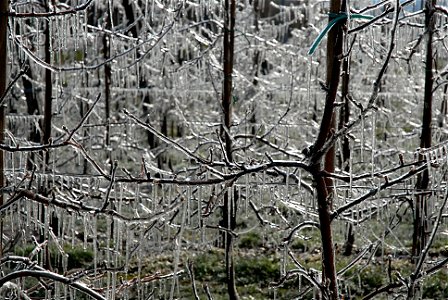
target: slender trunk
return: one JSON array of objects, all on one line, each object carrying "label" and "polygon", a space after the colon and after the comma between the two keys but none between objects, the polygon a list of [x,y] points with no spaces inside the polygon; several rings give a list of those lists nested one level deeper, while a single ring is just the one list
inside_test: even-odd
[{"label": "slender trunk", "polygon": [[[258,84],[258,78],[260,75],[261,58],[261,54],[259,50],[255,50],[255,51],[253,59],[254,77],[252,82],[254,86],[255,89]],[[259,5],[260,5],[258,0],[253,1],[254,21],[253,25],[255,29],[255,32],[258,33],[259,29],[259,24],[260,10]],[[249,121],[252,125],[251,127],[251,131],[252,135],[255,135],[257,131],[256,124],[257,120],[256,109],[256,103],[254,100],[252,107],[252,111],[253,109],[252,115]]]},{"label": "slender trunk", "polygon": [[[42,144],[49,144],[51,135],[52,119],[52,75],[51,70],[47,69],[45,71],[45,87],[44,110],[43,131],[43,135]],[[45,43],[44,47],[45,55],[45,61],[47,64],[51,64],[51,40],[50,25],[51,19],[47,20],[47,25],[44,32],[45,38]],[[46,169],[49,162],[49,153],[47,150],[43,155],[44,162]],[[47,11],[49,11],[49,3],[47,3]]]},{"label": "slender trunk", "polygon": [[[225,12],[224,37],[223,41],[224,55],[223,67],[224,73],[222,102],[223,116],[222,134],[225,144],[225,154],[229,162],[233,162],[232,145],[232,141],[230,136],[230,132],[232,113],[232,80],[234,57],[234,36],[236,5],[236,0],[225,0]],[[230,300],[239,299],[236,288],[234,260],[233,255],[233,237],[229,232],[225,232],[225,254],[228,296]],[[234,197],[227,191],[224,196],[223,215],[223,223],[227,229],[232,230],[235,228],[236,220],[236,197]]]},{"label": "slender trunk", "polygon": [[[105,91],[104,89],[105,109],[105,121],[106,125],[105,132],[105,139],[106,153],[108,153],[108,160],[110,164],[111,170],[112,171],[113,162],[112,161],[110,146],[110,100],[111,94],[110,90],[111,82],[111,67],[109,62],[104,65],[104,85]],[[104,33],[103,40],[103,56],[106,61],[110,58],[110,39],[107,33]],[[107,9],[105,23],[105,28],[110,29],[110,25],[111,19],[110,13],[111,9]]]},{"label": "slender trunk", "polygon": [[[8,19],[6,15],[9,7],[9,1],[2,0],[4,1],[0,1],[0,66],[2,66],[0,69],[0,97],[3,96],[6,90],[8,73],[7,72],[7,25]],[[4,144],[5,117],[5,107],[2,105],[0,108],[0,143]],[[3,188],[5,186],[4,175],[4,152],[0,150],[0,188]],[[1,218],[0,223],[0,237],[3,237],[3,222],[3,218]],[[3,238],[2,238],[0,242],[0,257],[3,257]],[[0,206],[3,205],[4,200],[3,196],[3,192],[1,189],[0,194]]]},{"label": "slender trunk", "polygon": [[[349,90],[350,72],[349,66],[350,54],[344,58],[342,66],[342,75],[341,92],[343,101],[343,105],[340,109],[340,115],[338,128],[340,129],[349,122],[350,112]],[[349,163],[351,154],[350,151],[350,142],[347,136],[344,136],[342,140],[342,144],[340,164],[340,169],[347,172],[351,172]],[[353,225],[351,223],[347,223],[347,229],[346,240],[343,249],[343,254],[347,256],[351,255],[352,253],[355,240],[355,233],[353,229]],[[348,198],[352,195],[348,195],[349,191],[346,191],[347,195],[345,196]]]},{"label": "slender trunk", "polygon": [[[27,104],[27,111],[29,115],[36,115],[40,114],[39,104],[34,90],[34,86],[32,81],[33,75],[30,67],[29,66],[26,72],[26,76],[22,76],[22,80],[24,91],[25,96]],[[41,136],[37,126],[33,125],[32,131],[29,133],[29,137],[30,141],[38,143],[41,141]],[[35,153],[31,152],[28,157],[26,166],[27,170],[32,170],[34,165],[35,157]],[[29,65],[28,60],[25,65]]]},{"label": "slender trunk", "polygon": [[[138,38],[138,24],[134,24],[135,22],[134,12],[131,4],[129,0],[123,0],[122,3],[123,7],[125,11],[126,17],[128,21],[127,24],[127,26],[132,26],[129,30],[132,35],[134,38]],[[138,54],[138,50],[137,53],[138,57],[139,56]]]},{"label": "slender trunk", "polygon": [[[335,148],[333,145],[328,151],[325,156],[324,163],[324,170],[329,173],[334,173],[335,169]],[[332,201],[333,197],[333,186],[334,182],[332,178],[328,177],[326,178],[325,179],[325,184],[327,189],[327,193],[331,196],[327,199],[329,200],[329,205],[330,209],[333,209],[333,205]],[[334,111],[331,117],[331,122],[330,133],[335,131],[336,125],[336,115]]]},{"label": "slender trunk", "polygon": [[[41,144],[49,144],[51,141],[52,113],[52,74],[50,70],[46,68],[45,73],[45,83],[44,106],[44,117],[42,127],[43,134]],[[47,20],[44,32],[45,39],[44,46],[45,62],[51,66],[51,34],[50,29],[51,19],[47,19]],[[41,151],[42,163],[42,173],[49,170],[50,151]],[[42,224],[45,224],[46,206],[42,203],[40,206],[40,216]],[[39,192],[44,195],[47,196],[49,192],[50,188],[43,183],[39,188]],[[47,238],[47,234],[45,227],[41,229],[40,242],[43,242]],[[45,3],[47,12],[50,12],[50,4],[47,0]],[[44,253],[46,258],[48,258],[48,248],[46,248]]]},{"label": "slender trunk", "polygon": [[[1,105],[0,108],[0,143],[2,144],[4,143],[5,121],[5,105]],[[0,188],[1,188],[5,187],[4,172],[4,152],[0,150]],[[0,218],[0,237],[3,237],[3,222],[3,218]],[[2,238],[0,242],[0,257],[3,257],[3,249],[4,247],[3,242],[3,238]],[[3,191],[0,191],[0,206],[4,205],[4,200]],[[4,87],[0,86],[0,95],[1,95],[5,92]],[[4,74],[0,75],[1,76]]]},{"label": "slender trunk", "polygon": [[329,203],[327,199],[329,195],[327,191],[324,178],[321,176],[316,174],[320,173],[320,169],[314,172],[314,181],[316,185],[316,189],[318,202],[318,210],[320,227],[322,246],[323,274],[322,281],[322,286],[327,288],[321,292],[324,299],[339,299],[338,297],[337,276],[335,264],[335,254],[332,233]]},{"label": "slender trunk", "polygon": [[[317,193],[318,210],[320,226],[322,247],[323,273],[322,282],[323,290],[322,297],[328,299],[339,299],[337,281],[337,275],[335,263],[335,252],[332,234],[331,219],[330,215],[331,211],[332,196],[332,182],[324,178],[322,174],[323,169],[330,171],[334,168],[334,150],[330,150],[323,159],[319,153],[329,136],[335,128],[334,103],[336,99],[339,82],[343,44],[343,40],[342,21],[329,30],[327,41],[327,69],[326,84],[328,89],[326,95],[324,112],[320,126],[319,132],[311,151],[312,174]],[[332,0],[330,3],[330,13],[337,14],[345,8],[341,0]]]},{"label": "slender trunk", "polygon": [[[427,148],[431,147],[432,133],[431,129],[432,121],[433,83],[434,85],[433,63],[434,59],[433,50],[433,35],[435,26],[434,7],[436,4],[436,0],[427,0],[425,3],[425,25],[427,38],[426,43],[425,81],[424,100],[422,123],[422,130],[420,140],[420,148]],[[413,261],[417,261],[418,257],[425,246],[427,238],[427,210],[428,206],[427,204],[428,196],[424,194],[420,194],[415,198],[414,215],[414,226],[412,252],[412,257]],[[418,176],[416,186],[417,190],[426,190],[429,186],[429,176],[428,169],[427,169]],[[424,156],[419,155],[419,160],[425,160]]]},{"label": "slender trunk", "polygon": [[223,115],[223,124],[225,128],[222,132],[224,137],[226,154],[229,161],[232,162],[232,141],[229,134],[230,132],[232,113],[232,88],[233,82],[232,78],[234,58],[234,32],[235,22],[236,4],[236,0],[225,0],[225,16],[224,37],[223,41],[224,55],[223,70],[224,68],[223,93],[222,103]]},{"label": "slender trunk", "polygon": [[[342,96],[343,104],[340,110],[340,115],[338,128],[341,129],[349,122],[350,118],[350,109],[349,90],[350,72],[349,65],[350,55],[344,59],[342,67],[342,75],[341,92]],[[350,142],[348,137],[344,136],[342,140],[342,144],[340,165],[340,169],[349,172],[350,170],[349,162],[351,154],[350,147]]]}]

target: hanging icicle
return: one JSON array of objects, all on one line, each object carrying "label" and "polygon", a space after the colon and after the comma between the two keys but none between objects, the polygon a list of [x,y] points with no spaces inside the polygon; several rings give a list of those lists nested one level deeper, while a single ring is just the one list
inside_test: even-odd
[{"label": "hanging icicle", "polygon": [[375,111],[372,116],[372,127],[371,148],[372,146],[371,155],[371,174],[372,178],[374,177],[375,169],[375,165],[376,139],[376,119],[377,115]]}]

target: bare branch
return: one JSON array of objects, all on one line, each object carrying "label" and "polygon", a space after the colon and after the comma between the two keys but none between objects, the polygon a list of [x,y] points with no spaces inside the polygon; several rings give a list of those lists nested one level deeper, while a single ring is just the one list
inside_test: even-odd
[{"label": "bare branch", "polygon": [[18,13],[14,11],[11,11],[7,13],[8,18],[9,17],[20,18],[46,18],[50,17],[67,15],[74,14],[87,9],[93,1],[94,0],[87,0],[86,2],[73,8],[59,11],[43,12]]},{"label": "bare branch", "polygon": [[44,270],[46,271],[38,270],[18,270],[20,271],[15,271],[4,276],[0,278],[0,287],[1,287],[8,282],[15,279],[27,277],[41,278],[45,278],[50,279],[57,282],[60,282],[78,290],[91,297],[98,300],[107,300],[106,298],[97,292],[88,287],[83,283],[79,282],[75,282],[68,278],[56,273],[50,271]]}]

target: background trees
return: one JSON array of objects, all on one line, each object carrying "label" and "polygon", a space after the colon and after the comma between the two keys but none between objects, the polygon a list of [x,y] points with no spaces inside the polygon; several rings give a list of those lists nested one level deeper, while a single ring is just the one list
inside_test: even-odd
[{"label": "background trees", "polygon": [[[0,207],[3,223],[1,292],[9,297],[86,298],[115,299],[245,297],[290,299],[295,297],[333,299],[346,295],[372,298],[384,293],[402,294],[409,298],[428,297],[443,298],[446,261],[445,224],[446,116],[446,3],[426,1],[424,8],[414,1],[332,1],[328,2],[293,1],[110,1],[106,3],[94,0],[83,2],[10,2],[0,20],[9,22],[6,32],[9,53],[1,56],[7,63],[5,140],[0,147],[5,155],[2,190],[5,201]],[[327,40],[308,55],[311,43],[319,36]],[[328,22],[340,18],[327,34],[321,33]],[[433,115],[440,121],[434,127]]]}]

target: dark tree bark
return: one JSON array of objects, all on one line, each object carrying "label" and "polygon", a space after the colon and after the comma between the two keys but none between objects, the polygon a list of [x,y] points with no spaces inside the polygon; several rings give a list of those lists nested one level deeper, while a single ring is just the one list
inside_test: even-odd
[{"label": "dark tree bark", "polygon": [[134,38],[138,38],[138,32],[139,32],[137,24],[133,24],[135,23],[134,11],[129,0],[123,0],[122,4],[125,11],[125,14],[128,21],[127,24],[127,26],[131,26],[128,31],[129,31]]},{"label": "dark tree bark", "polygon": [[[224,73],[222,101],[223,117],[223,122],[221,132],[225,147],[225,154],[229,163],[233,161],[232,146],[232,140],[230,135],[230,131],[232,116],[232,80],[234,57],[234,35],[236,8],[236,0],[225,0],[224,7],[224,30],[223,47],[224,51],[223,55],[224,59],[223,64]],[[225,253],[228,296],[232,300],[239,299],[238,293],[236,289],[235,272],[233,253],[233,237],[229,232],[225,232]],[[224,194],[223,217],[223,223],[225,227],[230,230],[234,230],[236,223],[236,197],[232,197],[228,191]]]},{"label": "dark tree bark", "polygon": [[[2,144],[4,143],[5,121],[5,106],[1,104],[0,109],[0,143]],[[4,166],[4,152],[0,150],[0,188],[1,188],[5,187]],[[3,242],[3,238],[0,241],[0,257],[3,257],[3,249],[4,247]],[[3,237],[3,222],[3,218],[0,218],[0,236]],[[0,206],[4,204],[4,200],[3,191],[0,191]],[[4,86],[3,89],[0,85],[0,94],[2,95],[4,92]]]},{"label": "dark tree bark", "polygon": [[[110,169],[112,172],[113,164],[111,155],[110,144],[110,111],[111,93],[110,88],[111,90],[111,77],[112,79],[111,70],[111,66],[109,62],[104,65],[104,88],[105,110],[105,121],[106,125],[105,132],[105,145],[107,149],[108,156],[108,160],[110,164]],[[102,43],[103,41],[103,56],[106,62],[110,57],[110,38],[108,34],[104,32]],[[112,8],[108,8],[106,13],[105,24],[105,29],[110,29],[111,19],[110,12]]]},{"label": "dark tree bark", "polygon": [[[426,41],[425,81],[424,102],[422,121],[422,130],[420,138],[420,148],[427,148],[431,147],[432,135],[431,124],[432,126],[432,113],[433,91],[434,80],[433,67],[434,63],[433,44],[433,35],[435,27],[435,10],[436,0],[426,0],[425,5],[425,27],[427,36]],[[418,257],[425,246],[427,238],[427,229],[428,225],[427,221],[428,207],[427,201],[429,196],[422,193],[416,196],[414,207],[414,214],[412,256],[413,261],[417,261]],[[420,191],[428,189],[429,185],[429,173],[427,169],[417,176],[417,180],[416,189]],[[425,160],[425,156],[419,155],[419,160]]]},{"label": "dark tree bark", "polygon": [[[339,83],[341,64],[340,60],[342,56],[343,42],[343,32],[342,28],[343,22],[339,22],[329,31],[327,41],[327,64],[326,87],[327,87],[324,111],[317,138],[310,152],[311,164],[311,172],[313,176],[313,180],[316,187],[322,247],[323,272],[322,284],[323,288],[322,293],[323,298],[328,299],[339,299],[337,281],[337,274],[335,264],[335,251],[333,241],[331,222],[331,215],[332,192],[331,181],[326,180],[322,173],[323,170],[331,171],[331,167],[334,167],[334,154],[331,149],[327,154],[321,154],[320,151],[328,138],[334,130],[335,126],[334,103],[336,99]],[[332,0],[330,3],[330,13],[337,14],[341,11],[344,11],[341,0]]]},{"label": "dark tree bark", "polygon": [[[30,67],[27,68],[25,75],[27,76],[22,76],[22,82],[24,90],[25,97],[27,104],[27,113],[30,115],[39,115],[40,113],[39,105],[37,97],[36,98],[35,88],[31,80],[29,79],[33,79],[33,75]],[[30,141],[38,143],[41,141],[41,137],[40,133],[39,128],[33,125],[33,128],[29,134]],[[31,152],[27,160],[27,164],[26,166],[28,170],[32,170],[34,163],[35,152]],[[26,65],[29,65],[27,60]]]},{"label": "dark tree bark", "polygon": [[[45,85],[44,112],[43,129],[43,133],[42,144],[49,144],[50,142],[52,122],[52,77],[51,70],[47,69],[45,71]],[[50,24],[51,20],[47,20],[47,24],[44,31],[45,41],[44,49],[45,53],[45,61],[47,64],[51,64],[51,43]],[[48,165],[49,161],[49,153],[50,152],[46,151],[43,158],[46,166]],[[50,3],[46,2],[46,10],[49,11],[49,4]]]},{"label": "dark tree bark", "polygon": [[[0,1],[0,67],[0,88],[0,98],[5,94],[7,84],[7,80],[8,75],[6,66],[7,58],[7,25],[8,19],[6,13],[9,7],[9,1],[5,0]],[[4,143],[5,117],[5,107],[2,105],[0,108],[0,143]],[[4,152],[0,150],[0,186],[1,188],[5,186],[4,173]],[[0,220],[0,237],[4,236],[3,235],[3,219]],[[0,242],[0,257],[4,256],[3,255],[3,237]],[[3,191],[0,191],[0,206],[3,205],[4,200],[3,195]]]},{"label": "dark tree bark", "polygon": [[[52,75],[51,70],[45,68],[45,83],[44,106],[44,117],[42,127],[43,134],[41,144],[50,144],[51,140],[52,116]],[[44,32],[45,40],[44,44],[45,62],[49,65],[51,65],[51,51],[52,43],[50,29],[50,25],[51,19],[46,19],[46,26]],[[41,154],[43,166],[41,171],[46,172],[50,170],[49,164],[50,158],[50,151],[42,151]],[[50,261],[50,252],[48,247],[45,247],[43,254],[45,258],[44,263],[47,269],[52,269]],[[45,196],[48,196],[50,192],[50,186],[42,182],[42,186],[39,187],[40,193]],[[45,224],[45,219],[47,207],[42,203],[40,206],[40,216],[42,224]],[[41,243],[48,239],[48,232],[42,228],[39,238]],[[45,3],[46,12],[50,12],[50,4],[48,0]]]},{"label": "dark tree bark", "polygon": [[[261,62],[261,55],[259,50],[257,49],[254,54],[253,59],[254,77],[252,82],[254,86],[255,89],[258,84],[258,77],[260,72]],[[254,0],[256,1],[253,1],[254,21],[253,26],[255,27],[255,31],[258,32],[259,30],[260,5],[258,0]],[[257,121],[256,110],[256,103],[254,102],[252,106],[253,111],[252,114],[251,118],[249,120],[250,123],[254,125],[251,126],[251,131],[252,135],[255,135],[257,131],[256,125],[255,125]]]},{"label": "dark tree bark", "polygon": [[232,78],[234,58],[234,33],[235,21],[236,5],[235,0],[225,0],[225,20],[223,45],[224,51],[224,59],[223,66],[224,72],[222,104],[223,114],[223,125],[226,129],[221,131],[225,142],[225,149],[228,160],[232,163],[232,141],[229,134],[231,125],[232,111],[232,100],[231,102],[232,94],[232,88],[233,82]]},{"label": "dark tree bark", "polygon": [[[339,123],[338,128],[341,129],[349,122],[350,114],[349,86],[350,76],[350,71],[349,66],[350,54],[344,58],[342,66],[342,75],[341,92],[342,96],[343,104],[340,109]],[[350,142],[347,136],[344,136],[342,140],[342,145],[340,161],[340,169],[347,172],[351,172],[349,163],[351,154],[350,151]],[[346,240],[343,248],[343,255],[350,256],[352,252],[355,240],[355,233],[353,229],[353,225],[351,223],[347,223],[347,229]],[[351,195],[347,195],[348,198]]]}]

